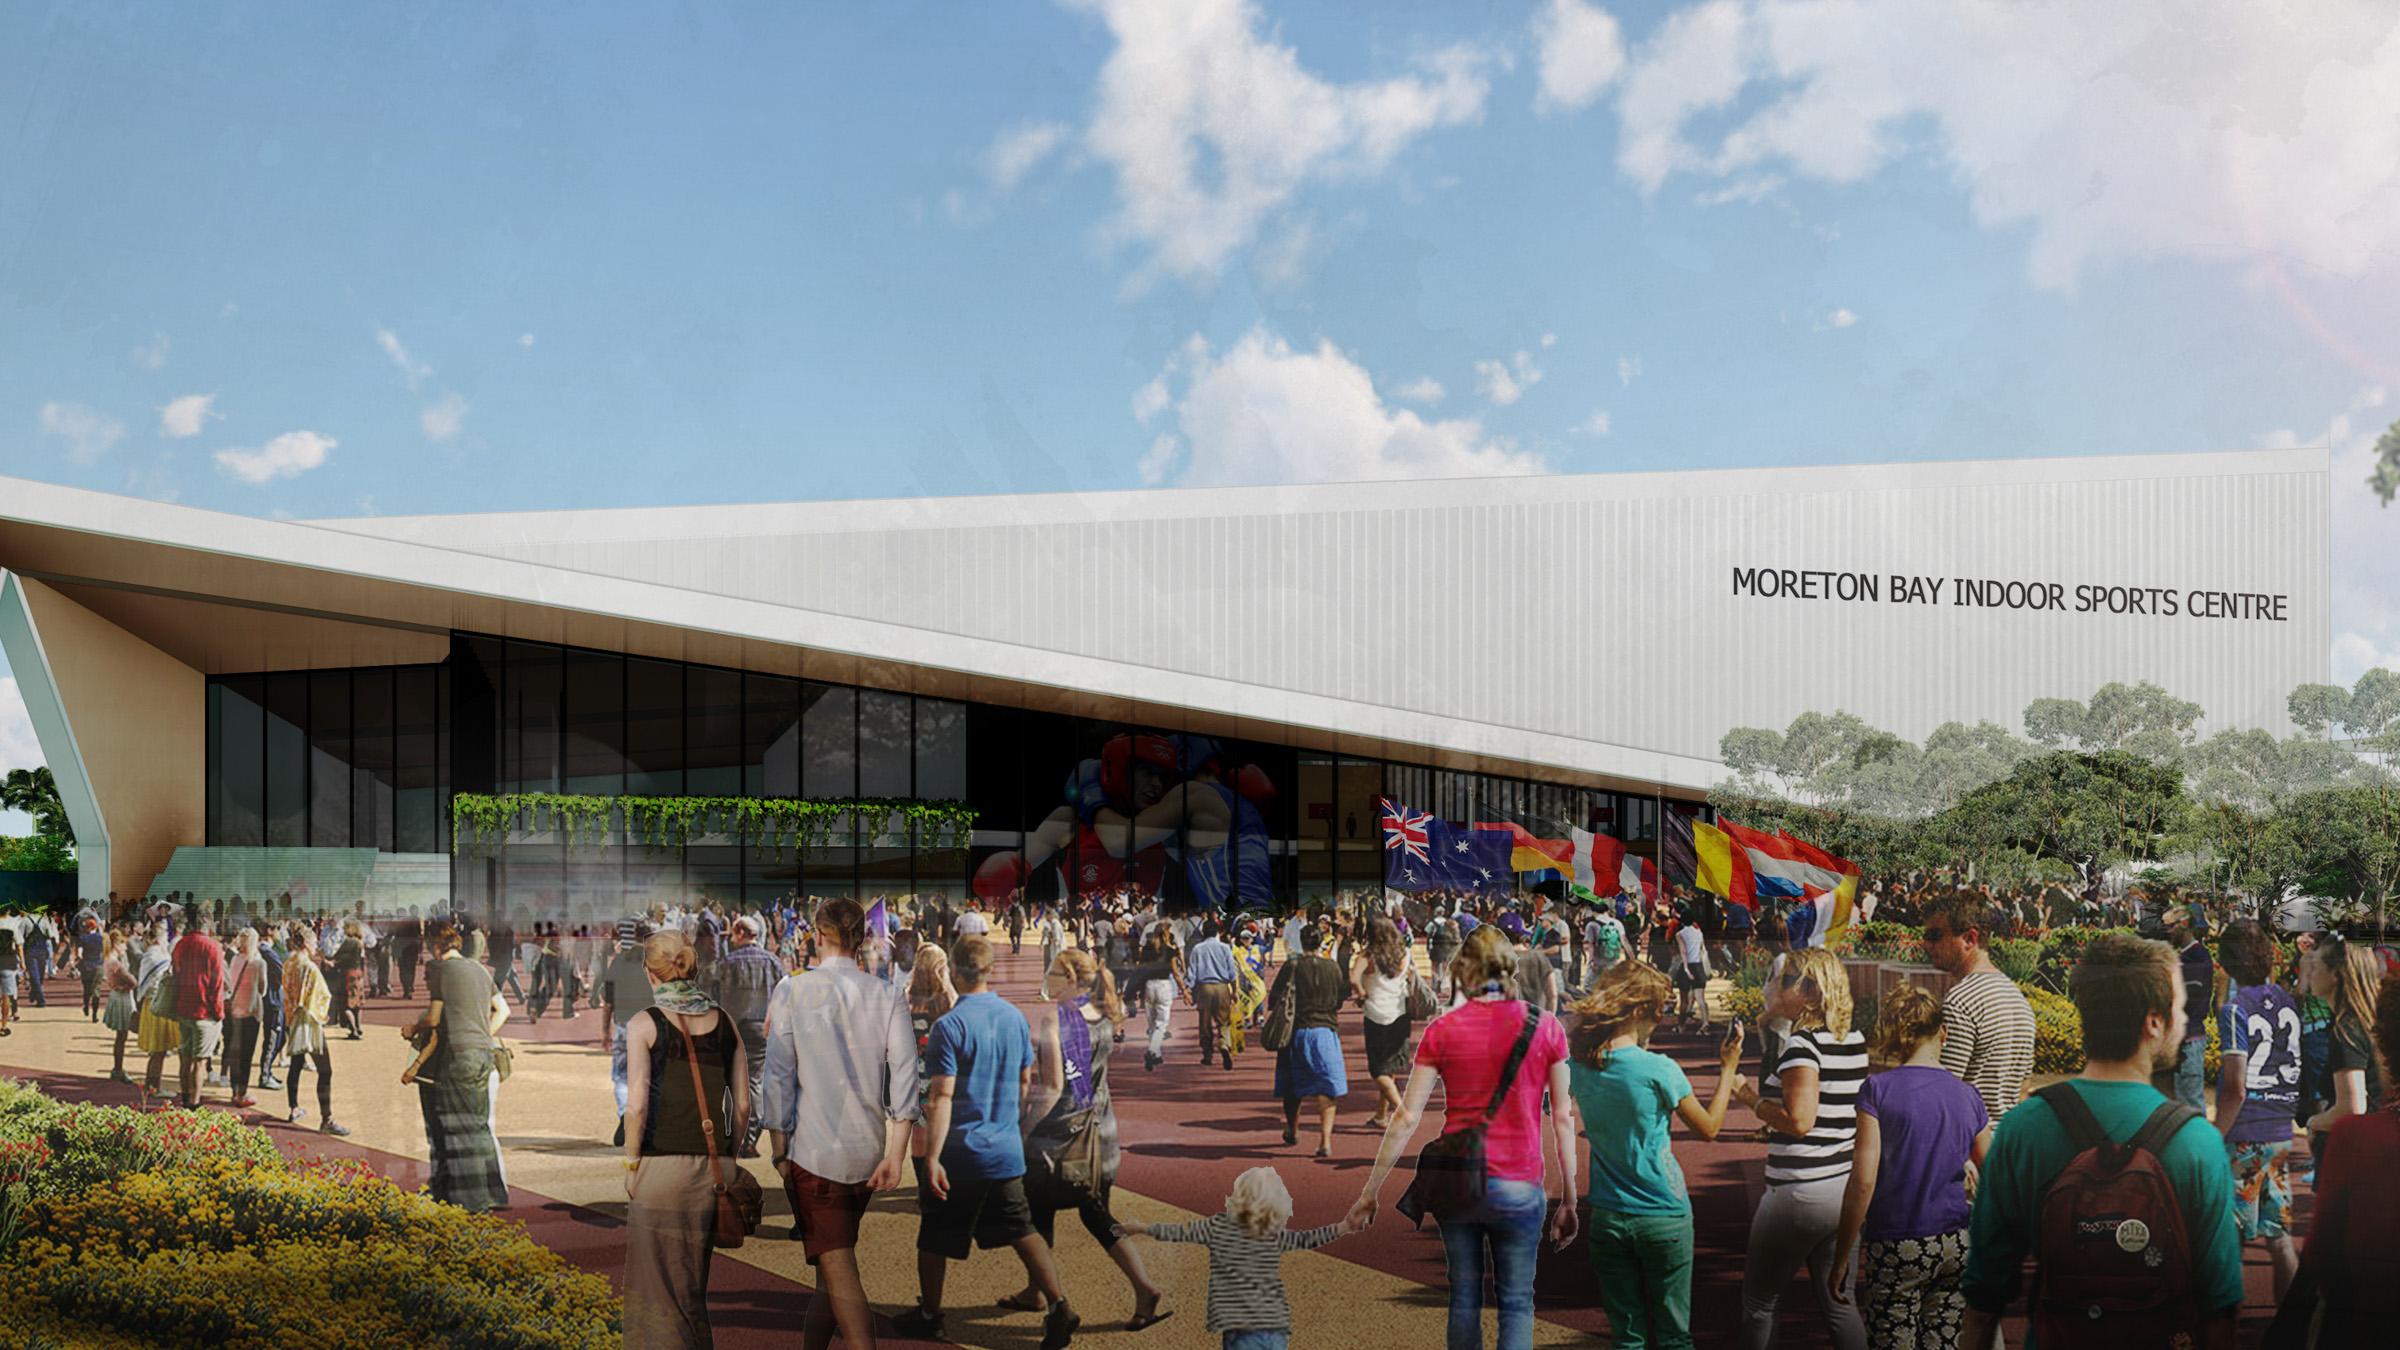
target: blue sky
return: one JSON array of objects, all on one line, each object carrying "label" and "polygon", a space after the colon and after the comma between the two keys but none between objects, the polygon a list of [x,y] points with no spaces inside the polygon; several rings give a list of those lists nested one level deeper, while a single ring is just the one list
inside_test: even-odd
[{"label": "blue sky", "polygon": [[[0,472],[262,516],[434,512],[1512,471],[1556,472],[2332,444],[2337,456],[2336,675],[2400,659],[2400,521],[2364,497],[2364,447],[2400,410],[2400,23],[2384,4],[2131,0],[2110,7],[1788,3],[1380,5],[1093,0],[1073,4],[665,7],[370,7],[17,5],[0,12]],[[0,765],[30,745],[0,688]]]}]

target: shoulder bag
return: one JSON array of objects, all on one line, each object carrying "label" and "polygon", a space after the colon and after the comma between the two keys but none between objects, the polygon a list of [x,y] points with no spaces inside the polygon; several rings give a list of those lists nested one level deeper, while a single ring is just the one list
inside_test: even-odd
[{"label": "shoulder bag", "polygon": [[1076,1194],[1096,1199],[1103,1194],[1113,1179],[1108,1172],[1103,1125],[1105,1114],[1110,1108],[1106,1058],[1095,1053],[1093,1073],[1093,1101],[1078,1114],[1065,1140],[1048,1160],[1055,1181]]},{"label": "shoulder bag", "polygon": [[1288,1048],[1293,1038],[1297,1015],[1297,979],[1286,972],[1279,976],[1279,990],[1272,995],[1268,1011],[1260,1032],[1260,1045],[1267,1051],[1280,1052]]},{"label": "shoulder bag", "polygon": [[763,1187],[746,1169],[735,1166],[729,1183],[717,1143],[717,1130],[698,1063],[696,1044],[679,1015],[671,1019],[685,1042],[700,1123],[714,1178],[715,1211],[710,1238],[714,1248],[739,1248],[758,1227],[763,1213]]},{"label": "shoulder bag", "polygon": [[1406,1014],[1411,1021],[1420,1023],[1428,1021],[1440,1012],[1439,1001],[1432,983],[1416,972],[1412,967],[1407,971]]},{"label": "shoulder bag", "polygon": [[1483,1201],[1486,1185],[1486,1134],[1489,1124],[1506,1101],[1542,1015],[1538,1007],[1528,1001],[1523,1025],[1479,1120],[1465,1128],[1439,1136],[1420,1151],[1413,1182],[1394,1207],[1416,1227],[1427,1214],[1441,1221],[1462,1214]]}]

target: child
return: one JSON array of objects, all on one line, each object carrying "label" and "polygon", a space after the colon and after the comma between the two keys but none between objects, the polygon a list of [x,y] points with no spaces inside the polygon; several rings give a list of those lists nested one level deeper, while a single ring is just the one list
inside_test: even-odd
[{"label": "child", "polygon": [[1315,1249],[1364,1226],[1347,1220],[1298,1233],[1287,1230],[1293,1201],[1277,1171],[1262,1165],[1240,1174],[1222,1214],[1183,1224],[1116,1225],[1118,1237],[1141,1234],[1163,1242],[1203,1244],[1211,1249],[1206,1329],[1222,1336],[1223,1350],[1282,1350],[1290,1344],[1290,1314],[1279,1262],[1284,1251]]},{"label": "child", "polygon": [[1970,1164],[1981,1165],[1994,1130],[1980,1092],[1942,1068],[1942,1009],[1928,991],[1905,984],[1883,998],[1875,1030],[1873,1058],[1900,1066],[1871,1076],[1859,1092],[1853,1162],[1836,1237],[1831,1285],[1836,1301],[1848,1301],[1846,1279],[1854,1252],[1859,1256],[1858,1295],[1871,1344],[1955,1350],[1966,1305],[1959,1283],[1965,1271],[1970,1200],[1965,1180]]}]

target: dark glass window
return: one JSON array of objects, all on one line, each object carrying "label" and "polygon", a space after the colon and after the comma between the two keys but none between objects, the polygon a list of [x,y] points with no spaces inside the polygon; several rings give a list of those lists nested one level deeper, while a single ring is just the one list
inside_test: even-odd
[{"label": "dark glass window", "polygon": [[[684,792],[699,796],[738,796],[744,793],[743,752],[743,676],[738,672],[695,666],[685,671]],[[796,699],[787,698],[788,712],[796,714]]]},{"label": "dark glass window", "polygon": [[353,671],[352,845],[390,851],[394,849],[394,674],[389,668],[369,668]]},{"label": "dark glass window", "polygon": [[963,796],[977,812],[978,846],[1001,849],[1017,849],[1023,827],[1020,773],[1025,757],[1022,746],[1023,716],[1018,710],[977,704],[967,706],[968,738],[977,750],[967,762],[967,786]]},{"label": "dark glass window", "polygon": [[217,737],[220,747],[220,795],[217,809],[218,845],[256,847],[263,843],[264,776],[263,771],[263,679],[258,676],[227,677],[217,685]]},{"label": "dark glass window", "polygon": [[810,682],[802,686],[803,725],[802,740],[803,761],[802,784],[806,796],[819,800],[858,796],[858,749],[855,689]]},{"label": "dark glass window", "polygon": [[309,842],[312,847],[350,847],[352,818],[351,729],[351,672],[344,670],[310,672],[308,676],[310,784],[311,797]]},{"label": "dark glass window", "polygon": [[267,675],[265,683],[265,844],[277,847],[301,847],[307,845],[308,783],[308,749],[307,745],[308,677],[304,672]]},{"label": "dark glass window", "polygon": [[625,665],[625,792],[630,795],[672,796],[684,793],[684,667],[679,664],[629,657]]},{"label": "dark glass window", "polygon": [[757,674],[740,676],[744,712],[741,719],[741,792],[753,796],[798,798],[802,795],[802,742],[801,707],[803,686],[796,680]]},{"label": "dark glass window", "polygon": [[962,800],[966,797],[968,753],[968,717],[964,704],[942,700],[918,699],[915,708],[916,763],[913,795],[925,801]]},{"label": "dark glass window", "polygon": [[557,648],[542,644],[512,641],[507,643],[503,706],[504,745],[500,792],[558,792],[558,766],[561,654]]},{"label": "dark glass window", "polygon": [[433,853],[439,848],[439,704],[436,667],[418,666],[393,671],[395,729],[393,779],[395,786],[395,851],[407,853]]},{"label": "dark glass window", "polygon": [[911,794],[913,749],[912,700],[908,695],[865,689],[858,694],[858,738],[859,748],[858,795],[864,797],[905,798]]},{"label": "dark glass window", "polygon": [[570,649],[565,656],[561,754],[562,790],[568,794],[617,795],[626,789],[624,658],[618,655]]}]

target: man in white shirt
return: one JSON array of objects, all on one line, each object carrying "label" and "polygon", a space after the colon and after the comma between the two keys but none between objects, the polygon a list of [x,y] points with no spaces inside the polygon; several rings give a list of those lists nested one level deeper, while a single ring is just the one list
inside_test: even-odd
[{"label": "man in white shirt", "polygon": [[990,920],[982,911],[981,899],[970,899],[966,910],[955,917],[953,927],[956,936],[988,936],[991,930]]},{"label": "man in white shirt", "polygon": [[1675,935],[1677,957],[1674,981],[1677,988],[1682,991],[1682,1018],[1687,1027],[1696,1026],[1703,1034],[1710,1029],[1710,1019],[1705,990],[1711,973],[1704,934],[1696,920],[1687,919],[1678,926]]},{"label": "man in white shirt", "polygon": [[821,1329],[829,1315],[848,1347],[875,1345],[873,1313],[863,1288],[856,1251],[859,1222],[875,1193],[898,1185],[921,1106],[916,1044],[905,999],[895,987],[862,971],[857,958],[867,939],[865,912],[853,898],[837,897],[823,902],[815,921],[821,959],[814,968],[778,984],[770,1004],[761,1116],[794,1213],[796,1234],[819,1274],[807,1315],[809,1344],[827,1344]]},{"label": "man in white shirt", "polygon": [[1288,962],[1302,954],[1302,935],[1306,926],[1306,917],[1296,908],[1282,927],[1283,961]]}]

